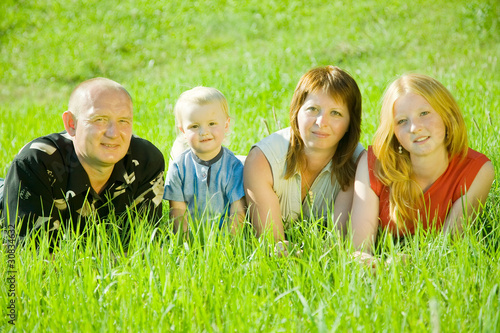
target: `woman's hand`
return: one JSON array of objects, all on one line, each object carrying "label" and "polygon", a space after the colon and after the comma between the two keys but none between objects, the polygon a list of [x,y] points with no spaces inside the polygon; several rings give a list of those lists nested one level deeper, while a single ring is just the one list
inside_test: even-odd
[{"label": "woman's hand", "polygon": [[[274,248],[274,255],[280,258],[283,257],[288,257],[290,253],[290,251],[294,250],[295,246],[295,244],[288,242],[290,241],[283,240],[285,241],[281,241],[277,242]],[[297,251],[291,253],[294,255],[298,257],[299,257],[303,254],[303,250],[302,249],[298,249]]]}]

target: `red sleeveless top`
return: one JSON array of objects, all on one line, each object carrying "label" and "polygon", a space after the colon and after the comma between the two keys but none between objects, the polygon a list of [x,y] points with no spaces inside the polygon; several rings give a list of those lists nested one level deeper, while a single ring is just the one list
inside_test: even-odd
[{"label": "red sleeveless top", "polygon": [[[467,190],[471,185],[482,166],[489,160],[485,155],[473,150],[469,148],[465,159],[462,160],[459,155],[451,160],[446,171],[438,178],[424,194],[424,202],[425,212],[420,212],[421,219],[424,230],[433,229],[439,230],[443,227],[446,217],[454,202],[467,192]],[[396,223],[389,218],[389,188],[381,183],[374,173],[376,157],[371,146],[368,147],[368,163],[370,182],[371,188],[379,198],[379,220],[380,224],[384,229],[389,227],[389,231],[400,236],[407,234],[414,234],[415,230],[415,223],[412,221],[406,221],[406,231],[397,228]]]}]

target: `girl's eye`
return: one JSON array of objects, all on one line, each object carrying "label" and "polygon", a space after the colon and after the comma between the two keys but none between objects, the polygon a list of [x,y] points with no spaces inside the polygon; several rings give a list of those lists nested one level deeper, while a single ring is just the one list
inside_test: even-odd
[{"label": "girl's eye", "polygon": [[307,108],[306,111],[311,113],[315,113],[319,111],[318,110],[316,107],[311,106]]},{"label": "girl's eye", "polygon": [[428,111],[423,111],[419,114],[422,116],[428,115],[430,112]]},{"label": "girl's eye", "polygon": [[342,116],[342,115],[339,111],[333,110],[329,113],[333,116]]},{"label": "girl's eye", "polygon": [[406,121],[406,119],[401,119],[397,121],[397,125],[400,125],[405,123]]}]

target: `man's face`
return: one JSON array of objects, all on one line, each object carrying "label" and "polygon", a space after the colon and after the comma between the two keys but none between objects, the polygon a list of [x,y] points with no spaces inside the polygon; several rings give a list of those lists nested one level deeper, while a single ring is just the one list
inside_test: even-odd
[{"label": "man's face", "polygon": [[96,88],[91,94],[92,100],[88,100],[85,106],[82,107],[75,124],[76,127],[73,139],[76,153],[82,165],[87,172],[92,171],[98,172],[104,168],[111,167],[123,158],[128,151],[132,134],[132,127],[133,117],[132,104],[127,94],[119,90],[102,88]]}]

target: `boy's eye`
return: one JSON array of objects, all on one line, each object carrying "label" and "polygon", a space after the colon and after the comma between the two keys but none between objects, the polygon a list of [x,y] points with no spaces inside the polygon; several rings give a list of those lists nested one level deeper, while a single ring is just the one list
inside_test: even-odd
[{"label": "boy's eye", "polygon": [[196,129],[200,126],[198,125],[192,125],[187,128],[194,129]]},{"label": "boy's eye", "polygon": [[211,126],[215,126],[216,124],[216,122],[210,122],[209,125]]}]

